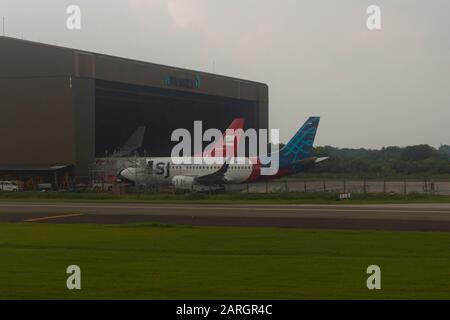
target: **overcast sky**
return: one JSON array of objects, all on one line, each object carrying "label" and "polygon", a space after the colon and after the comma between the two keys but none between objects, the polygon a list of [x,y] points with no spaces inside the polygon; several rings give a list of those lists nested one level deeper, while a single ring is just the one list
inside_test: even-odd
[{"label": "overcast sky", "polygon": [[[266,0],[0,0],[0,16],[6,16],[6,35],[59,45],[203,71],[212,72],[214,60],[216,73],[268,83],[270,91],[270,127],[281,129],[281,140],[287,140],[309,115],[317,115],[323,117],[316,144],[344,147],[363,147],[378,148],[391,145],[408,145],[425,143],[438,146],[442,143],[450,143],[450,1],[446,0]],[[70,32],[66,27],[66,8],[71,4],[79,5],[82,10],[82,30]],[[366,26],[366,8],[372,4],[380,5],[382,12],[382,31],[369,31]]]}]

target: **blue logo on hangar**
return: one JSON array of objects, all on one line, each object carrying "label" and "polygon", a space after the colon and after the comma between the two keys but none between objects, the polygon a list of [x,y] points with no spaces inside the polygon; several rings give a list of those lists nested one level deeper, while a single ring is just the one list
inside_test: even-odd
[{"label": "blue logo on hangar", "polygon": [[182,78],[170,75],[166,75],[164,79],[164,82],[166,86],[193,90],[196,89],[200,89],[201,85],[201,76],[197,75],[193,78]]}]

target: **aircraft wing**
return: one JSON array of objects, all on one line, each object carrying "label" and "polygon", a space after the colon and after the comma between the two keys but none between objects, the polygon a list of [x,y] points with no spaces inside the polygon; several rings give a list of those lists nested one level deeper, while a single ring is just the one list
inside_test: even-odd
[{"label": "aircraft wing", "polygon": [[195,178],[195,181],[200,184],[205,185],[213,185],[222,184],[226,182],[225,175],[229,168],[229,164],[225,163],[221,168],[220,170],[212,174],[202,176]]}]

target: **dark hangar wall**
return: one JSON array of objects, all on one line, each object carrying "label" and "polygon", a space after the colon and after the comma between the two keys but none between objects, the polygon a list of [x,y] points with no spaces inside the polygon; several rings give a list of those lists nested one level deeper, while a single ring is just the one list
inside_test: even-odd
[{"label": "dark hangar wall", "polygon": [[246,126],[250,128],[259,128],[258,109],[257,101],[243,100],[156,88],[138,86],[97,80],[96,85],[96,157],[103,157],[106,153],[111,154],[115,148],[120,147],[134,131],[138,126],[145,126],[147,130],[144,139],[144,148],[149,156],[170,156],[172,148],[175,143],[171,142],[171,135],[174,130],[180,128],[186,128],[193,134],[194,121],[203,121],[203,132],[213,127],[224,131],[236,116],[247,119]]}]

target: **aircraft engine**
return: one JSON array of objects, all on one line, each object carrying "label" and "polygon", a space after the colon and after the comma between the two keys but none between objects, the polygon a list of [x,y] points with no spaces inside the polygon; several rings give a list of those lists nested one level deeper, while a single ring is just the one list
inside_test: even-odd
[{"label": "aircraft engine", "polygon": [[193,190],[195,184],[195,180],[194,177],[184,176],[175,176],[172,181],[173,186],[177,189],[189,190]]}]

